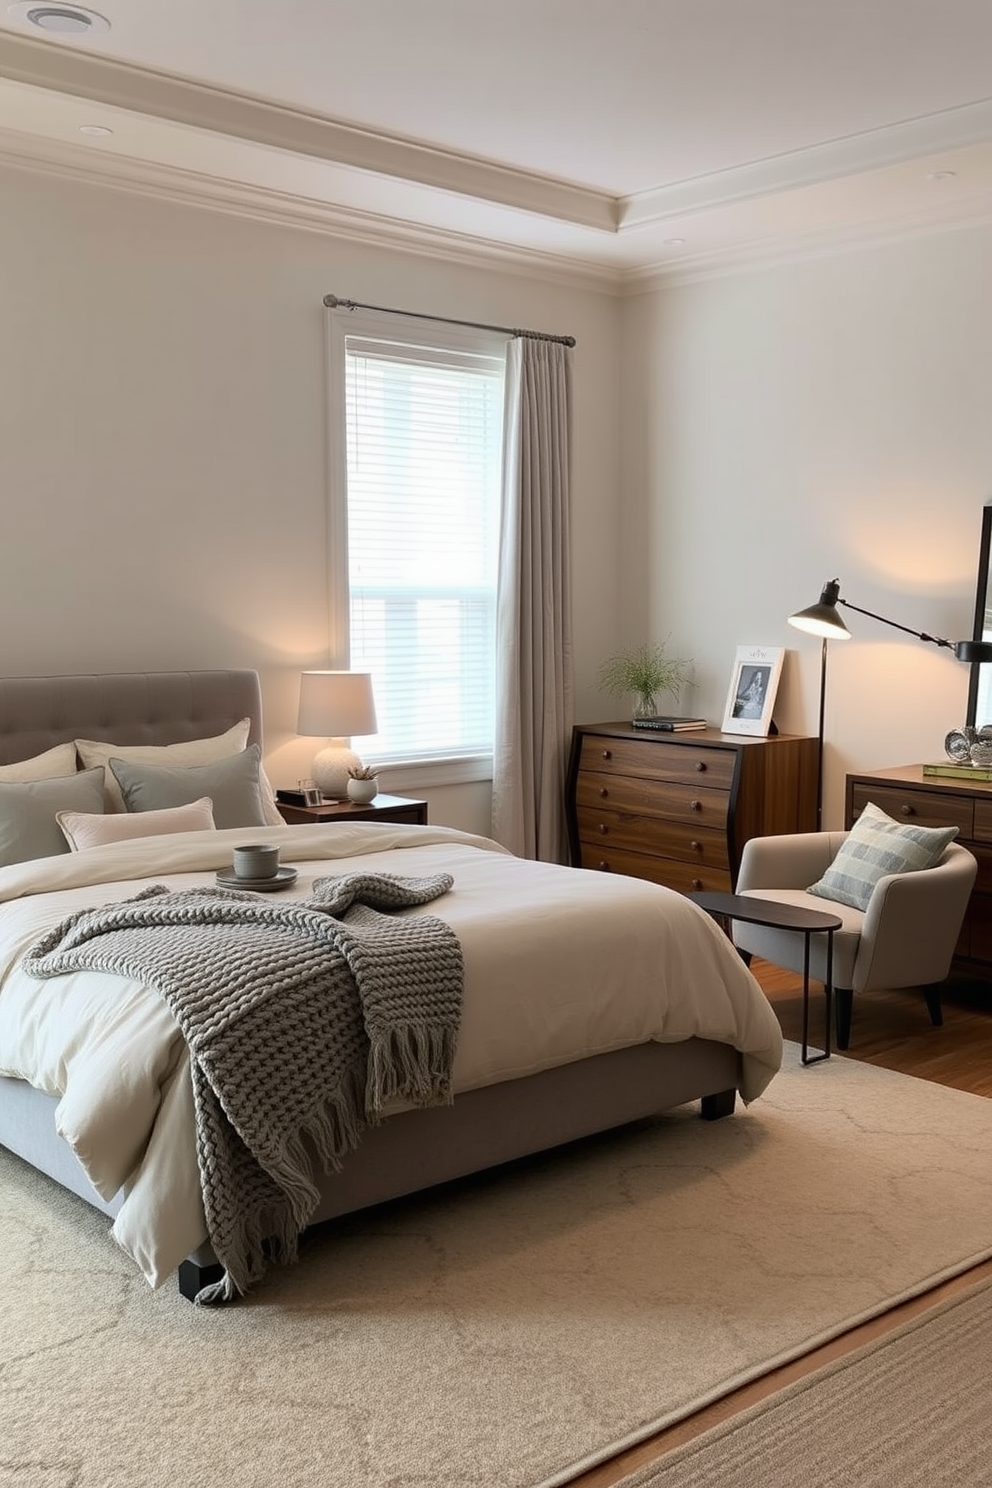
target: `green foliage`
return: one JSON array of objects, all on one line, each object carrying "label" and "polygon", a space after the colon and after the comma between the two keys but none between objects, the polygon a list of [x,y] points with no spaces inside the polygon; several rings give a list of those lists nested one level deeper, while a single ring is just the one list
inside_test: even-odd
[{"label": "green foliage", "polygon": [[656,643],[645,643],[631,650],[619,653],[603,662],[599,670],[599,681],[602,688],[615,695],[633,694],[640,698],[655,698],[659,694],[670,693],[677,700],[687,679],[691,662],[686,659],[669,656],[666,651],[666,642]]}]

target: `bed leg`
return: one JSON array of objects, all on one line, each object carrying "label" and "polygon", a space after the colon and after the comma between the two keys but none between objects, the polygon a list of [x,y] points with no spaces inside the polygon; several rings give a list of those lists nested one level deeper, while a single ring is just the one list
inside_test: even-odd
[{"label": "bed leg", "polygon": [[178,1282],[181,1295],[193,1302],[202,1288],[220,1281],[224,1273],[224,1268],[219,1264],[201,1264],[187,1257],[178,1267]]},{"label": "bed leg", "polygon": [[735,1109],[736,1093],[734,1087],[714,1094],[703,1096],[701,1100],[701,1117],[706,1120],[716,1120],[732,1115]]}]

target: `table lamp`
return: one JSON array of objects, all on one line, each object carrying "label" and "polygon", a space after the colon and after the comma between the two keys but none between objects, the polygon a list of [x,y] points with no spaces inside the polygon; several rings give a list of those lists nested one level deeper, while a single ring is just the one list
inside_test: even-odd
[{"label": "table lamp", "polygon": [[361,764],[359,757],[345,741],[353,736],[365,736],[378,731],[371,677],[369,673],[332,670],[303,671],[301,679],[297,733],[304,736],[319,736],[328,739],[327,746],[318,752],[313,761],[312,776],[324,797],[335,799],[346,797],[350,768]]}]

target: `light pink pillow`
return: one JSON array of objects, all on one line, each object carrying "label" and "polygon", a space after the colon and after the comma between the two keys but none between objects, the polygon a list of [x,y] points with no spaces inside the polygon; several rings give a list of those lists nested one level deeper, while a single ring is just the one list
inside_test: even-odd
[{"label": "light pink pillow", "polygon": [[105,844],[154,835],[171,834],[215,828],[210,797],[205,797],[183,806],[131,814],[123,813],[91,814],[65,810],[56,813],[56,820],[73,852]]}]

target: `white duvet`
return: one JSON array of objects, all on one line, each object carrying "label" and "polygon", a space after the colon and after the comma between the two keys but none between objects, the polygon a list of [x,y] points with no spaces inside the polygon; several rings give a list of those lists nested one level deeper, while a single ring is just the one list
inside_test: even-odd
[{"label": "white duvet", "polygon": [[741,1094],[747,1102],[760,1094],[779,1067],[782,1047],[780,1027],[759,986],[717,926],[683,896],[639,880],[516,859],[490,840],[444,828],[365,823],[196,832],[140,839],[0,869],[0,1074],[23,1079],[59,1098],[55,1122],[98,1193],[106,1200],[122,1197],[112,1233],[156,1287],[206,1238],[196,1161],[191,1081],[186,1048],[170,1012],[154,992],[121,976],[88,971],[40,981],[20,970],[20,957],[47,929],[75,911],[125,899],[152,883],[176,888],[213,883],[216,870],[230,868],[233,845],[250,840],[279,842],[282,863],[298,867],[299,880],[279,898],[307,897],[315,877],[363,868],[412,876],[446,870],[455,877],[452,892],[418,910],[445,918],[461,941],[465,967],[464,1008],[453,1075],[456,1093],[647,1040],[678,1041],[695,1035],[732,1044],[744,1055]]}]

